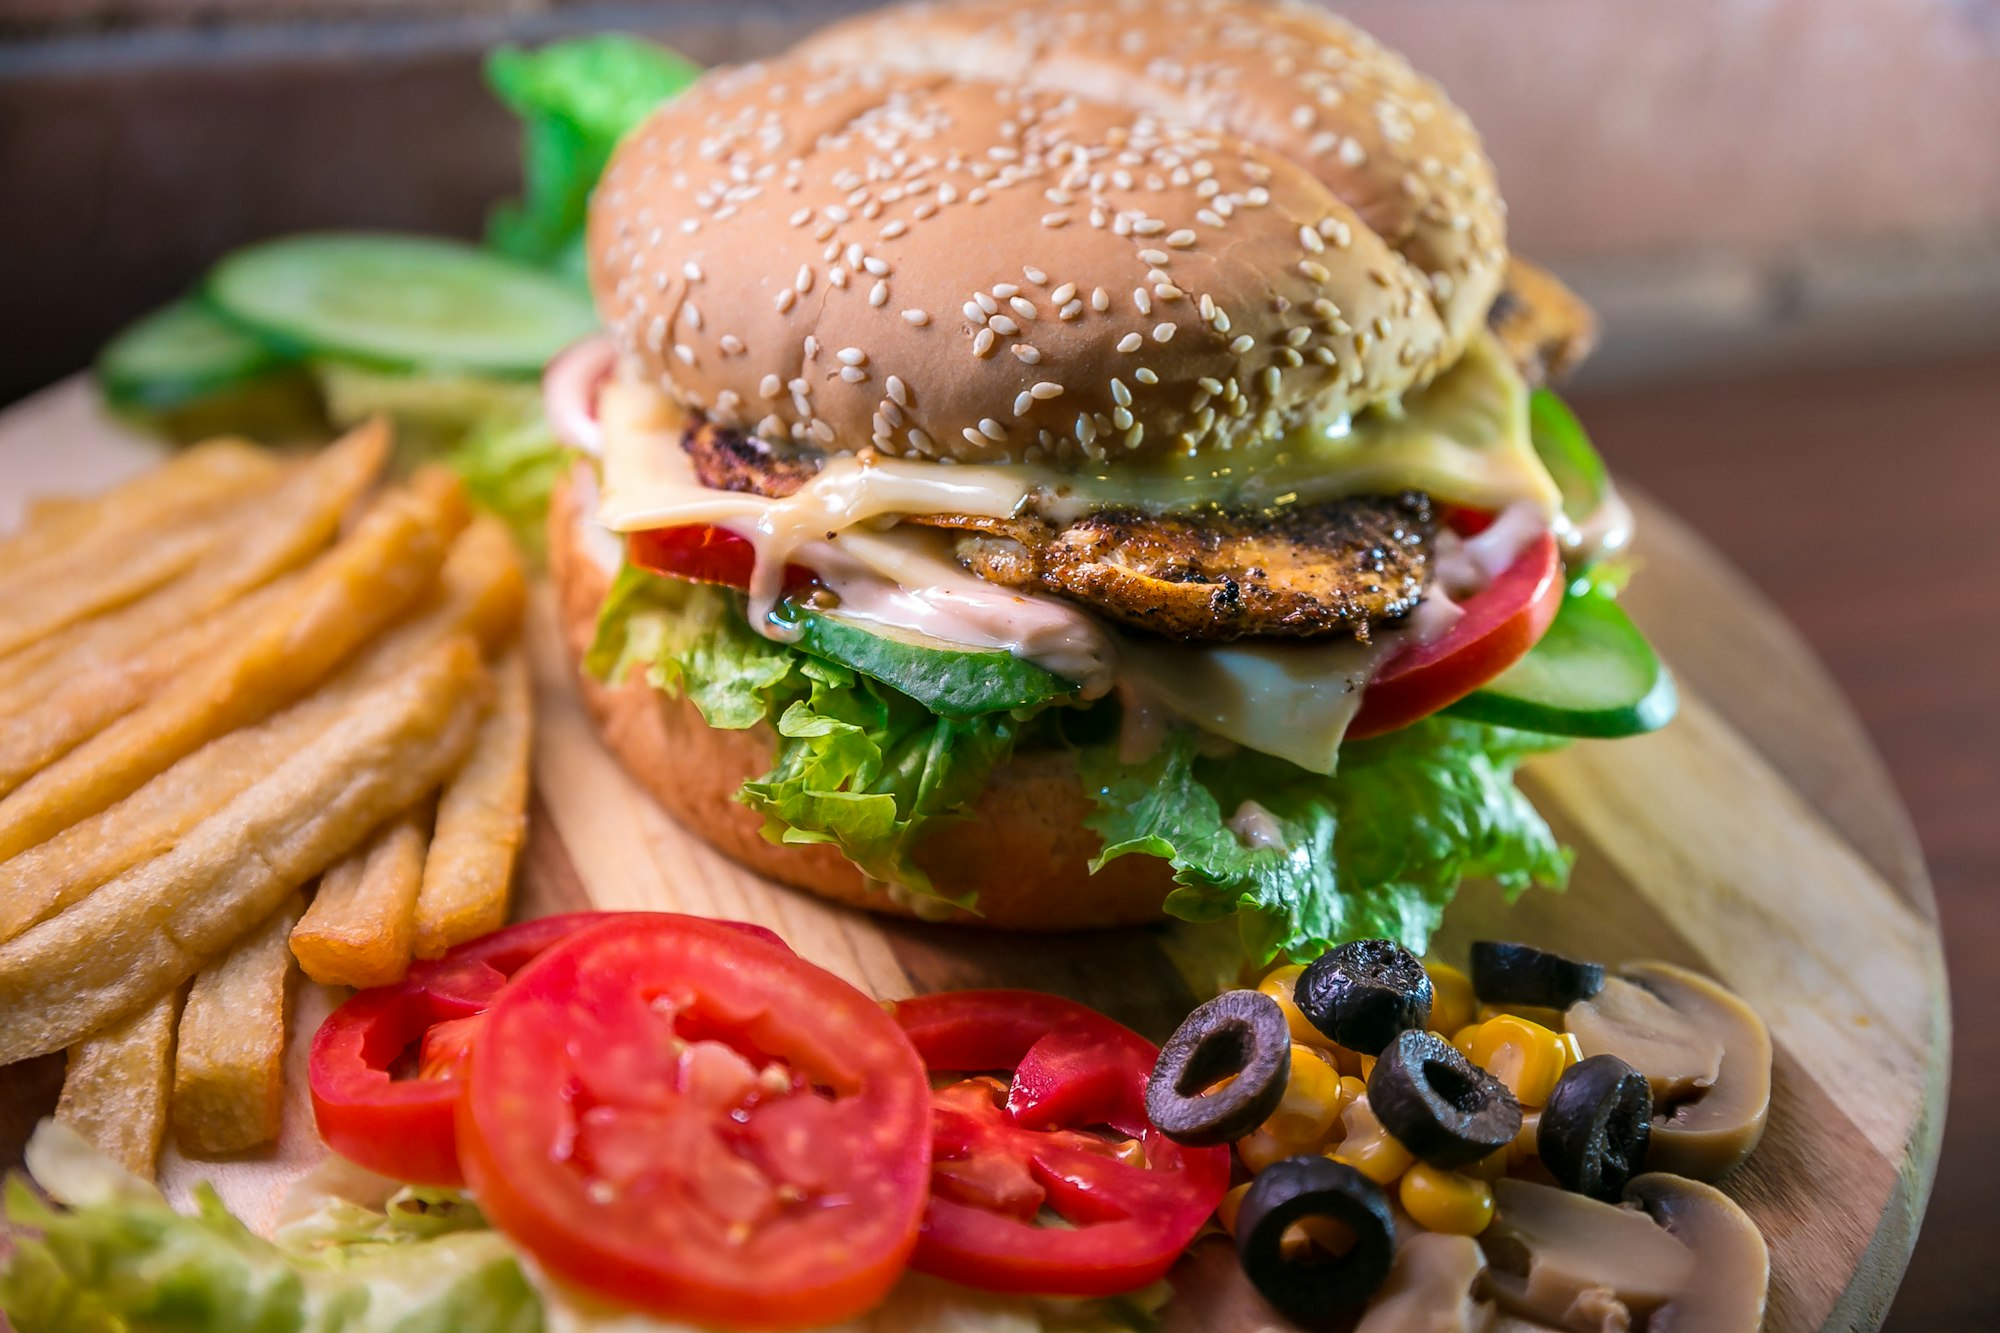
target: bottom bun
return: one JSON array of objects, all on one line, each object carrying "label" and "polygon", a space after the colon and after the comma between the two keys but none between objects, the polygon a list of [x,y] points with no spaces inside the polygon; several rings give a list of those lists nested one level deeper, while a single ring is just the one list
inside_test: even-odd
[{"label": "bottom bun", "polygon": [[[551,565],[566,644],[588,709],[610,749],[634,778],[683,826],[735,861],[770,878],[847,905],[905,917],[920,913],[867,878],[831,845],[776,845],[761,836],[762,817],[734,799],[740,784],[769,772],[776,737],[766,725],[735,731],[710,727],[693,704],[650,687],[637,672],[619,684],[601,683],[579,668],[611,577],[579,544],[579,515],[567,485],[556,492],[550,515]],[[1094,875],[1087,868],[1102,842],[1082,821],[1093,812],[1068,751],[1019,753],[999,768],[965,820],[949,824],[918,847],[914,858],[943,896],[973,896],[978,912],[952,911],[948,920],[1006,930],[1066,930],[1145,923],[1160,919],[1165,896],[1175,887],[1167,862],[1149,856],[1123,856]]]}]

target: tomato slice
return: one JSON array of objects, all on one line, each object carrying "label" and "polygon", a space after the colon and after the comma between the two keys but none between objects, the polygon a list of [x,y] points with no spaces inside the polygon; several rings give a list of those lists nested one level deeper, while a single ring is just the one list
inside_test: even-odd
[{"label": "tomato slice", "polygon": [[[919,997],[896,1005],[895,1015],[933,1072],[1010,1071],[1007,1082],[979,1075],[933,1093],[932,1196],[913,1263],[918,1270],[987,1290],[1081,1297],[1109,1296],[1142,1287],[1162,1277],[1215,1210],[1229,1183],[1228,1148],[1192,1149],[1176,1144],[1152,1128],[1144,1112],[1144,1090],[1159,1051],[1141,1036],[1086,1007],[1054,996],[1014,991],[967,991]],[[1067,1225],[1039,1225],[1047,1210]]]},{"label": "tomato slice", "polygon": [[834,1324],[874,1306],[897,1280],[915,1243],[929,1176],[929,1086],[916,1052],[884,1009],[847,983],[777,947],[695,919],[636,915],[595,926],[560,943],[522,970],[493,1004],[469,1060],[457,1121],[465,1173],[488,1218],[556,1277],[619,1304],[700,1324],[777,1329]]},{"label": "tomato slice", "polygon": [[[402,983],[358,992],[327,1018],[315,1035],[310,1052],[309,1087],[319,1134],[334,1152],[376,1172],[416,1184],[462,1186],[454,1116],[459,1090],[453,1079],[479,1028],[480,1017],[513,974],[558,941],[584,928],[625,914],[586,912],[540,918],[508,927],[460,946],[436,961],[415,963]],[[716,922],[783,948],[777,936],[761,926]],[[412,1047],[420,1050],[415,1077],[398,1077]]]},{"label": "tomato slice", "polygon": [[[635,565],[652,572],[690,581],[723,585],[748,590],[755,564],[755,548],[749,540],[723,527],[693,524],[635,532],[628,536],[628,556]],[[797,565],[786,565],[782,586],[787,593],[811,585],[816,577],[811,571]]]},{"label": "tomato slice", "polygon": [[1463,613],[1445,634],[1429,643],[1411,645],[1384,662],[1366,688],[1360,710],[1345,735],[1356,741],[1409,725],[1472,693],[1522,658],[1546,632],[1562,602],[1564,588],[1559,550],[1554,533],[1539,534],[1487,587],[1461,604]]}]

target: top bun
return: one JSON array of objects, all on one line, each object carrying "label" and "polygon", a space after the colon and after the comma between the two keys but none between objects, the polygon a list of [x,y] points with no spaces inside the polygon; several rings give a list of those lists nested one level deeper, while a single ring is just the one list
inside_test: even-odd
[{"label": "top bun", "polygon": [[1129,453],[1201,452],[1268,435],[1307,415],[1350,412],[1422,384],[1460,356],[1505,276],[1504,207],[1470,121],[1399,56],[1323,10],[1237,0],[974,0],[884,12],[832,28],[776,62],[716,70],[637,129],[616,152],[592,205],[589,254],[599,307],[633,363],[679,400],[728,425],[812,447],[971,461],[1103,459]]}]

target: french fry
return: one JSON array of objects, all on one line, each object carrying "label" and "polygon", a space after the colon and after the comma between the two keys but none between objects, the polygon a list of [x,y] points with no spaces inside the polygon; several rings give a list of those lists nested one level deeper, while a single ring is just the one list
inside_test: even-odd
[{"label": "french fry", "polygon": [[272,482],[284,466],[266,450],[243,441],[223,439],[202,444],[175,455],[163,465],[101,495],[77,498],[63,497],[38,503],[25,530],[0,541],[0,602],[8,592],[46,580],[52,570],[67,566],[81,549],[103,542],[124,541],[208,496],[238,494]]},{"label": "french fry", "polygon": [[335,538],[343,515],[378,477],[389,453],[387,427],[372,425],[353,432],[288,472],[267,499],[233,516],[224,537],[188,574],[128,606],[53,634],[0,660],[0,716],[86,671],[148,652],[162,637],[209,616],[244,593],[311,559]]},{"label": "french fry", "polygon": [[266,460],[266,469],[241,468],[172,509],[157,511],[141,527],[92,535],[21,569],[7,568],[0,578],[0,658],[61,629],[137,599],[186,572],[220,541],[227,516],[265,497],[284,470],[275,460]]},{"label": "french fry", "polygon": [[464,764],[444,785],[416,906],[415,951],[419,958],[436,958],[455,945],[497,929],[505,922],[513,866],[525,833],[529,750],[533,732],[530,687],[524,656],[516,648],[496,666],[497,702],[482,724],[477,739]]},{"label": "french fry", "polygon": [[189,831],[171,850],[107,883],[70,908],[0,946],[0,1065],[56,1050],[130,1014],[184,981],[276,909],[285,896],[343,856],[379,825],[438,787],[468,753],[492,689],[475,641],[460,636],[435,647],[408,670],[361,695],[312,742]]},{"label": "french fry", "polygon": [[195,975],[182,1011],[174,1062],[171,1119],[176,1139],[184,1153],[210,1156],[245,1150],[276,1139],[282,1124],[284,1051],[293,959],[286,939],[301,910],[300,896],[294,891],[263,924]]},{"label": "french fry", "polygon": [[368,647],[320,690],[273,717],[223,736],[185,758],[117,804],[70,827],[43,843],[0,864],[0,944],[77,902],[97,887],[171,848],[190,829],[314,739],[360,695],[454,634],[472,633],[489,651],[516,632],[525,594],[524,572],[511,540],[496,520],[481,516],[460,535],[446,561],[439,591],[427,607]]},{"label": "french fry", "polygon": [[409,489],[391,493],[373,505],[350,535],[309,568],[299,595],[282,603],[238,643],[183,675],[143,706],[126,715],[0,799],[0,859],[10,858],[126,796],[177,760],[226,732],[276,711],[300,697],[433,587],[450,541],[469,519],[465,498],[455,482],[420,472]]},{"label": "french fry", "polygon": [[55,1118],[75,1128],[89,1142],[137,1176],[150,1181],[155,1175],[166,1128],[173,1067],[174,1034],[181,1009],[181,993],[173,990],[131,1016],[71,1047]]},{"label": "french fry", "polygon": [[324,872],[311,904],[290,935],[291,950],[306,974],[319,983],[364,988],[394,983],[405,975],[412,957],[416,904],[434,817],[434,802],[427,801],[381,828],[362,846]]}]

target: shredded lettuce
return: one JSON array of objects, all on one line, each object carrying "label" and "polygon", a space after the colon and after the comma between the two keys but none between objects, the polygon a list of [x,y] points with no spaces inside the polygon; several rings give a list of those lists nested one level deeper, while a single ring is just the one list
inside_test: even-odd
[{"label": "shredded lettuce", "polygon": [[[782,843],[832,843],[869,875],[920,894],[933,892],[911,854],[929,833],[961,817],[1023,737],[1072,745],[1104,848],[1092,869],[1123,855],[1144,854],[1170,861],[1179,885],[1164,905],[1171,914],[1195,922],[1239,915],[1244,944],[1256,957],[1309,956],[1347,939],[1386,935],[1421,950],[1462,879],[1489,876],[1511,891],[1565,881],[1569,857],[1512,779],[1523,758],[1562,743],[1552,738],[1442,717],[1346,748],[1338,775],[1315,775],[1285,761],[1247,751],[1205,758],[1196,732],[1178,730],[1147,762],[1125,763],[1111,740],[1057,742],[1057,736],[1089,727],[1042,727],[1042,719],[1092,717],[1072,710],[998,712],[966,719],[944,718],[870,675],[758,635],[745,623],[736,594],[625,569],[606,600],[587,667],[602,678],[621,679],[637,664],[656,687],[692,700],[712,726],[735,730],[768,723],[780,738],[772,772],[745,784],[738,797],[765,817],[765,836]],[[1277,835],[1272,845],[1253,846],[1229,826],[1246,801],[1264,809]]]},{"label": "shredded lettuce", "polygon": [[[1123,855],[1148,854],[1170,861],[1180,886],[1165,904],[1175,916],[1199,922],[1238,913],[1245,949],[1262,960],[1281,953],[1306,960],[1339,941],[1386,936],[1421,951],[1463,878],[1490,877],[1515,894],[1532,884],[1559,886],[1567,877],[1569,857],[1512,779],[1523,758],[1561,743],[1552,738],[1440,717],[1344,749],[1338,775],[1317,775],[1275,758],[1241,750],[1226,757],[1204,758],[1194,733],[1176,732],[1146,763],[1126,764],[1109,744],[1080,750],[1079,765],[1097,810],[1088,822],[1105,844],[1093,868]],[[1277,834],[1271,845],[1255,845],[1229,826],[1247,801],[1260,806]]]},{"label": "shredded lettuce", "polygon": [[485,71],[490,86],[523,121],[524,198],[498,207],[489,222],[488,243],[501,252],[524,261],[580,271],[577,261],[590,193],[620,137],[661,102],[682,92],[700,74],[700,67],[666,47],[620,34],[602,34],[550,44],[532,52],[503,46],[490,54]]},{"label": "shredded lettuce", "polygon": [[742,786],[738,798],[764,817],[764,836],[777,843],[832,843],[865,873],[887,885],[929,896],[934,886],[911,857],[918,844],[937,829],[960,819],[1020,738],[1025,720],[1020,712],[990,712],[967,718],[939,717],[913,698],[868,675],[755,633],[744,620],[736,594],[720,589],[661,578],[627,566],[606,598],[586,667],[602,679],[622,679],[638,664],[655,687],[692,701],[712,727],[737,730],[768,723],[779,737],[771,772]]},{"label": "shredded lettuce", "polygon": [[18,1176],[6,1184],[6,1219],[22,1236],[0,1270],[0,1307],[18,1333],[458,1333],[540,1333],[543,1308],[499,1234],[469,1224],[463,1212],[441,1223],[447,1210],[410,1199],[382,1214],[344,1203],[318,1227],[311,1246],[283,1246],[257,1236],[229,1213],[211,1189],[199,1187],[194,1215],[179,1214],[155,1191],[97,1155],[67,1128],[49,1120],[38,1129],[29,1159],[39,1184],[69,1207],[52,1209]]},{"label": "shredded lettuce", "polygon": [[445,456],[445,463],[459,475],[474,502],[500,518],[523,548],[539,562],[546,554],[546,519],[553,487],[569,468],[569,457],[538,406],[531,412],[497,412],[478,421]]}]

